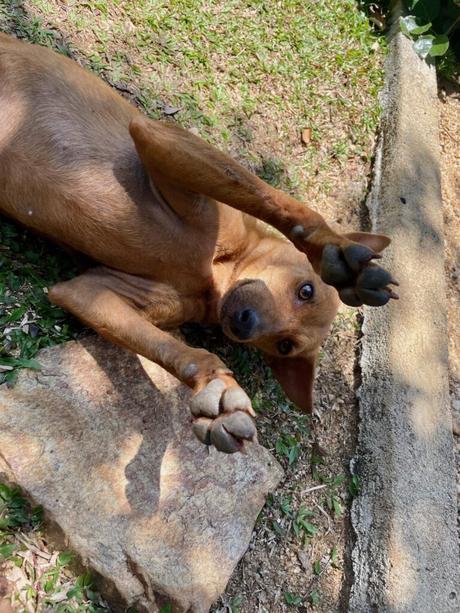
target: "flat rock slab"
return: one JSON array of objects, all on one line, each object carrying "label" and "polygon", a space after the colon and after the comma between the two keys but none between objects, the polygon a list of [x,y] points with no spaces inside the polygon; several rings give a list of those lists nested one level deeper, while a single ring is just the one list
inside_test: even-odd
[{"label": "flat rock slab", "polygon": [[130,605],[141,611],[159,611],[163,604],[170,602],[175,612],[205,612],[223,591],[236,564],[247,548],[255,521],[269,491],[275,488],[282,475],[281,468],[267,450],[257,445],[251,445],[248,454],[224,455],[199,443],[191,433],[189,406],[190,391],[157,365],[95,337],[42,351],[37,357],[43,366],[43,371],[22,371],[14,389],[0,388],[0,470],[45,509],[47,517],[59,527],[70,545],[85,562],[104,578],[114,608]]},{"label": "flat rock slab", "polygon": [[386,254],[385,265],[400,282],[400,300],[382,309],[365,309],[362,344],[360,406],[361,422],[354,471],[361,475],[361,493],[352,506],[352,522],[356,536],[352,558],[354,579],[348,608],[351,613],[387,612],[396,613],[444,613],[460,611],[459,553],[456,526],[457,507],[455,470],[447,372],[447,334],[443,227],[440,182],[436,75],[434,69],[418,58],[409,40],[398,33],[391,42],[387,67],[381,149],[370,204],[374,230],[392,236],[392,244]]}]

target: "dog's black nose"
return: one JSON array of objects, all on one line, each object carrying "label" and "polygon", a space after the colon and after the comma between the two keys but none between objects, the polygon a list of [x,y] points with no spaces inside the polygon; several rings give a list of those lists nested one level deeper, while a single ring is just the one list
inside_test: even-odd
[{"label": "dog's black nose", "polygon": [[258,313],[254,309],[249,308],[234,312],[232,316],[230,326],[232,332],[239,340],[247,340],[252,337],[260,321]]}]

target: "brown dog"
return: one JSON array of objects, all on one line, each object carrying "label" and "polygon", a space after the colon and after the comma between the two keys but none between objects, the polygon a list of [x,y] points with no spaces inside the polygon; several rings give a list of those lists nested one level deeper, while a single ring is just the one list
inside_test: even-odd
[{"label": "brown dog", "polygon": [[[336,289],[345,303],[382,305],[395,295],[387,285],[393,282],[389,274],[370,261],[391,242],[383,236],[362,233],[339,235],[328,226],[321,216],[291,197],[267,185],[236,162],[177,125],[149,120],[101,81],[70,60],[51,51],[0,34],[0,211],[25,225],[86,255],[102,264],[67,282],[58,284],[49,290],[50,300],[68,310],[105,337],[160,364],[195,391],[191,406],[197,438],[226,452],[235,452],[256,435],[250,401],[221,359],[202,349],[190,348],[163,330],[188,322],[218,323],[232,340],[256,345],[264,354],[288,396],[302,409],[311,411],[315,358],[335,315],[338,303]],[[270,232],[260,219],[277,229],[284,237]]]}]

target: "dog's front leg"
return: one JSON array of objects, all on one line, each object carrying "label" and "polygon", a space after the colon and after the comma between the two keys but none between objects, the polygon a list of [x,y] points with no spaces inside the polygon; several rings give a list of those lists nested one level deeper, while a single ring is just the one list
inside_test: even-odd
[{"label": "dog's front leg", "polygon": [[[104,337],[159,364],[184,383],[193,389],[194,394],[190,406],[194,420],[193,429],[197,437],[206,444],[212,444],[220,451],[231,453],[242,450],[245,440],[256,440],[256,430],[252,419],[255,415],[249,398],[239,386],[226,366],[217,356],[203,349],[192,348],[151,323],[157,317],[165,326],[169,323],[165,314],[165,286],[161,285],[156,297],[154,282],[146,291],[145,285],[137,291],[144,280],[128,275],[100,268],[54,286],[49,291],[50,300],[73,314]],[[172,318],[175,324],[182,307],[175,292],[172,290],[167,302],[172,306]],[[142,308],[139,304],[141,292],[148,295],[148,308]],[[130,277],[133,283],[126,283]],[[175,309],[174,298],[178,303]]]},{"label": "dog's front leg", "polygon": [[264,221],[277,229],[293,242],[296,247],[307,255],[313,266],[326,283],[337,288],[343,301],[353,306],[365,303],[374,306],[379,306],[397,297],[388,285],[395,283],[390,274],[372,262],[391,241],[387,236],[357,232],[349,234],[339,234],[331,228],[320,214],[288,195],[272,187],[247,170],[240,164],[193,134],[175,125],[151,120],[138,116],[131,122],[130,131],[141,159],[150,175],[188,192],[205,195]]}]

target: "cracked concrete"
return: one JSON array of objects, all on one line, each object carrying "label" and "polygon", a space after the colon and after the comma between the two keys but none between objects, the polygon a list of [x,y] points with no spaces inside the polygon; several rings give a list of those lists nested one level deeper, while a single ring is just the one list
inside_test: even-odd
[{"label": "cracked concrete", "polygon": [[192,434],[188,404],[190,391],[158,366],[94,336],[40,352],[38,359],[43,365],[42,372],[22,371],[14,389],[0,388],[0,475],[19,485],[36,503],[43,505],[50,524],[58,527],[66,542],[101,578],[102,589],[116,611],[130,605],[141,611],[157,612],[168,601],[176,612],[204,613],[223,591],[236,564],[247,548],[256,518],[264,503],[267,492],[275,488],[282,475],[280,467],[268,451],[257,445],[251,445],[248,454],[224,455],[199,443]]},{"label": "cracked concrete", "polygon": [[352,508],[352,522],[356,536],[352,557],[354,579],[349,604],[350,613],[388,612],[426,613],[460,611],[459,551],[456,530],[457,503],[451,417],[448,393],[446,303],[444,273],[444,247],[440,182],[436,75],[434,69],[417,57],[409,40],[397,33],[391,40],[386,72],[382,134],[375,181],[369,202],[374,231],[388,234],[393,240],[383,263],[400,282],[400,300],[382,309],[365,309],[362,344],[359,443],[352,469],[361,477],[362,489]]}]

